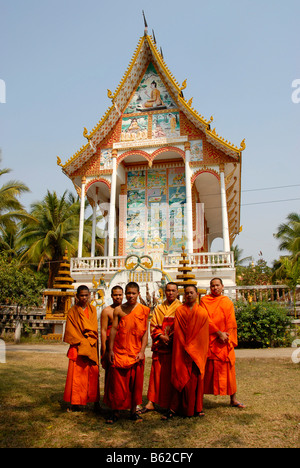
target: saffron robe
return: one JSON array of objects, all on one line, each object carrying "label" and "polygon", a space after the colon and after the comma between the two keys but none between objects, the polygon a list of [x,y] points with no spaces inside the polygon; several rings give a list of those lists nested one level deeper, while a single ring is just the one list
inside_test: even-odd
[{"label": "saffron robe", "polygon": [[110,365],[107,355],[109,344],[109,337],[112,326],[112,323],[109,323],[106,334],[106,351],[101,357],[101,362],[102,366],[105,370],[104,383],[104,389],[105,389],[107,385],[108,375],[108,370]]},{"label": "saffron robe", "polygon": [[196,304],[193,306],[192,310],[185,304],[177,308],[175,315],[172,360],[171,380],[174,390],[171,400],[170,408],[177,413],[181,413],[186,416],[191,416],[202,411],[203,405],[203,381],[207,356],[209,347],[209,324],[208,315],[205,309]]},{"label": "saffron robe", "polygon": [[141,350],[143,336],[147,333],[149,308],[138,303],[131,312],[121,318],[119,324],[113,347],[114,357],[114,362],[109,367],[107,377],[107,381],[103,400],[112,410],[123,410],[130,409],[142,403],[142,396],[144,376],[144,366],[145,360],[137,362],[136,357]]},{"label": "saffron robe", "polygon": [[[209,316],[210,327],[209,351],[206,368],[204,386],[204,393],[218,395],[233,395],[237,391],[235,368],[235,353],[234,348],[238,345],[237,332],[237,326],[233,303],[227,296],[221,296],[215,297],[211,295],[202,297],[201,304],[207,311]],[[229,338],[227,343],[222,343],[218,338],[217,331],[229,332]]]},{"label": "saffron robe", "polygon": [[151,97],[144,105],[145,108],[150,108],[163,105],[163,103],[161,99],[160,91],[157,89],[155,88],[151,90]]},{"label": "saffron robe", "polygon": [[89,304],[85,310],[80,307],[75,305],[69,310],[66,325],[64,337],[64,342],[69,343],[70,347],[67,355],[69,359],[69,363],[63,400],[69,402],[73,405],[85,405],[89,402],[98,402],[100,398],[99,379],[98,337],[98,324],[96,308]]},{"label": "saffron robe", "polygon": [[149,401],[155,403],[164,408],[169,408],[171,392],[172,392],[171,377],[172,351],[172,339],[167,346],[160,342],[159,337],[162,334],[167,334],[163,325],[166,321],[165,319],[171,319],[170,324],[174,319],[175,313],[177,308],[183,304],[177,299],[171,305],[166,301],[156,307],[150,322],[150,332],[152,339],[152,364],[150,374],[149,384],[147,397]]}]

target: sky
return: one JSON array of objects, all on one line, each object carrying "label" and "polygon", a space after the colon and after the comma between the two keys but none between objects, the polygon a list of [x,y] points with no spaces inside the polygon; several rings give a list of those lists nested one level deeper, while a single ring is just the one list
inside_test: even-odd
[{"label": "sky", "polygon": [[[299,212],[300,195],[300,77],[299,30],[300,0],[216,0],[209,2],[198,0],[153,0],[147,3],[142,0],[115,1],[88,0],[0,0],[0,148],[2,152],[1,168],[6,167],[12,169],[9,175],[1,177],[1,184],[10,179],[20,180],[30,188],[30,193],[23,195],[21,201],[28,210],[31,203],[43,199],[47,191],[55,191],[61,196],[66,189],[74,192],[73,185],[57,165],[57,155],[65,162],[87,142],[82,133],[85,126],[90,133],[112,103],[107,96],[107,88],[114,92],[122,79],[144,30],[142,10],[145,11],[149,35],[154,31],[158,47],[162,49],[166,65],[180,84],[186,79],[185,99],[193,98],[193,107],[208,120],[212,114],[214,118],[213,126],[218,134],[238,146],[245,137],[246,148],[242,155],[241,231],[234,244],[243,250],[243,256],[252,256],[255,262],[262,256],[270,265],[279,257],[278,242],[273,235],[291,212]],[[223,249],[216,244],[215,250]]]}]

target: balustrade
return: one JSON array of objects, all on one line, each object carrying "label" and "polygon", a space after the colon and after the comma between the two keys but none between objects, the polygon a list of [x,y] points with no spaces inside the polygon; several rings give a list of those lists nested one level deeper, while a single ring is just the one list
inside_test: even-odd
[{"label": "balustrade", "polygon": [[[93,257],[71,258],[71,272],[85,272],[89,271],[112,272],[125,268],[125,262],[126,256],[116,256],[112,257]],[[188,254],[188,259],[193,268],[198,269],[203,269],[208,268],[212,269],[219,268],[234,268],[234,261],[233,252],[224,252],[214,253],[208,252],[210,253],[198,253]],[[177,269],[179,265],[179,261],[181,260],[181,255],[179,254],[171,254],[166,256],[162,256],[162,265],[164,270],[173,269]]]}]

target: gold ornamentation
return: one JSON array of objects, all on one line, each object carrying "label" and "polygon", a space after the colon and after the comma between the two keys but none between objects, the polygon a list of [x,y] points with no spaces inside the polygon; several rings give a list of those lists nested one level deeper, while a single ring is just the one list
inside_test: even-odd
[{"label": "gold ornamentation", "polygon": [[88,135],[88,131],[86,127],[84,127],[83,134],[84,137],[87,138],[88,142],[89,140],[90,142],[91,136]]},{"label": "gold ornamentation", "polygon": [[240,145],[240,151],[241,151],[245,150],[246,146],[245,141],[245,139],[243,139]]},{"label": "gold ornamentation", "polygon": [[[127,257],[125,261],[125,269],[134,271],[139,266],[143,268],[144,269],[151,269],[153,265],[153,261],[151,257],[147,255],[144,255],[140,257],[136,254],[132,254],[128,256]],[[135,259],[135,261],[133,260],[129,262],[130,259]],[[143,261],[142,262],[143,259],[147,259]]]},{"label": "gold ornamentation", "polygon": [[187,84],[187,79],[185,79],[182,84],[180,90],[182,91],[186,88]]}]

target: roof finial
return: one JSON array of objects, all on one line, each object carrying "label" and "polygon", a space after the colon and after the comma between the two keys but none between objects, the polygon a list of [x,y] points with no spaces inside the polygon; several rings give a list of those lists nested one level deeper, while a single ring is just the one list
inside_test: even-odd
[{"label": "roof finial", "polygon": [[145,25],[144,35],[147,35],[148,33],[148,25],[145,17],[144,10],[142,10],[142,12],[144,20],[144,27]]},{"label": "roof finial", "polygon": [[162,48],[161,46],[160,49],[160,54],[162,58],[163,60],[164,58]]},{"label": "roof finial", "polygon": [[152,34],[155,45],[156,43],[156,39],[153,28],[152,30]]}]

